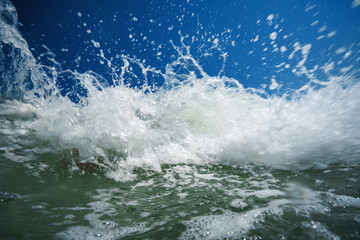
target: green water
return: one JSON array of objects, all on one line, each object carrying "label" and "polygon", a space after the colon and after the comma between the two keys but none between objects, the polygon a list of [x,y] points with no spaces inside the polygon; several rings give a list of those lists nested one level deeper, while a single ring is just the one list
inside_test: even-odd
[{"label": "green water", "polygon": [[64,168],[58,160],[60,156],[53,154],[47,154],[39,161],[17,163],[0,157],[0,239],[244,239],[359,239],[360,219],[360,179],[358,166],[332,165],[324,169],[311,169],[301,171],[275,170],[261,165],[245,164],[235,166],[219,165],[200,166],[192,165],[163,165],[161,173],[139,169],[134,171],[137,176],[133,182],[117,182],[104,176],[101,172],[82,173],[70,171]]}]

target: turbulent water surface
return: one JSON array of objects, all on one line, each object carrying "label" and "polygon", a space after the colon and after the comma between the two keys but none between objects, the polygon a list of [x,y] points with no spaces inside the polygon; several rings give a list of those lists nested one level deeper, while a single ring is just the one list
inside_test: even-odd
[{"label": "turbulent water surface", "polygon": [[[331,39],[337,32],[320,26],[319,20],[313,22],[310,27],[316,26],[318,35],[308,42],[298,42],[295,32],[287,35],[282,14],[263,13],[258,20],[271,29],[263,38],[259,29],[253,30],[249,43],[258,45],[248,46],[246,34],[235,37],[236,30],[244,27],[236,24],[218,35],[203,27],[199,13],[184,11],[192,4],[187,1],[179,8],[183,15],[176,16],[181,25],[189,16],[199,30],[193,36],[180,31],[176,33],[176,39],[167,39],[159,45],[133,29],[128,39],[137,39],[134,46],[142,45],[138,41],[148,42],[156,53],[157,61],[163,63],[153,66],[128,53],[116,54],[103,50],[101,43],[89,35],[87,43],[96,54],[76,56],[72,67],[63,63],[45,46],[45,55],[30,47],[20,32],[16,9],[9,0],[0,0],[0,215],[0,239],[360,239],[360,123],[359,40],[349,44],[334,42],[324,54],[317,43],[323,39]],[[257,59],[261,68],[253,69],[254,74],[265,70],[272,73],[256,86],[235,77],[250,70],[256,66],[248,63],[234,63],[232,52],[226,48],[242,45],[248,48],[244,56],[251,56],[257,51],[267,56]],[[95,57],[97,65],[109,69],[102,73],[79,63],[87,58]],[[305,12],[322,10],[314,3],[306,5]],[[135,24],[145,20],[130,13],[131,22]],[[358,9],[359,0],[347,4],[348,9]],[[321,59],[311,53],[315,47],[320,48]],[[80,23],[85,16],[80,12],[71,12],[78,18]],[[175,27],[171,23],[167,29],[172,32]],[[157,21],[151,18],[146,22],[151,24]],[[359,24],[354,29],[358,35]],[[245,69],[236,68],[243,64]],[[88,28],[87,34],[94,32]]]}]

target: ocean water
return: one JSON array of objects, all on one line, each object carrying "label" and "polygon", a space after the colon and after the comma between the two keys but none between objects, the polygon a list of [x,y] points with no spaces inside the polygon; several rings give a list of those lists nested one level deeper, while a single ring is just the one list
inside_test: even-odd
[{"label": "ocean water", "polygon": [[[360,121],[359,42],[345,44],[334,42],[320,61],[312,53],[322,38],[332,39],[337,30],[327,31],[325,26],[318,30],[320,36],[308,42],[290,41],[284,46],[279,41],[297,34],[282,35],[284,31],[274,23],[280,14],[262,14],[262,22],[273,29],[263,39],[255,29],[250,42],[266,41],[261,51],[268,52],[269,63],[265,64],[259,59],[262,67],[277,74],[268,76],[256,86],[233,75],[237,66],[231,64],[233,53],[220,48],[222,44],[235,47],[238,43],[227,35],[228,29],[223,34],[210,36],[210,30],[199,31],[196,38],[180,31],[176,34],[177,38],[166,41],[173,54],[169,57],[160,58],[167,52],[158,47],[156,56],[166,63],[157,68],[134,56],[121,54],[111,57],[111,53],[102,49],[102,44],[89,36],[88,43],[96,52],[96,62],[110,70],[105,73],[89,68],[83,72],[79,64],[72,68],[58,60],[50,49],[46,50],[47,63],[30,45],[19,30],[18,16],[14,6],[9,0],[0,0],[0,95],[0,239],[360,239]],[[212,73],[211,60],[205,67],[203,57],[216,55],[216,74]],[[349,9],[358,7],[359,1],[348,2]],[[199,14],[187,13],[196,19],[195,23],[200,26]],[[143,35],[130,34],[129,39],[144,39]],[[273,65],[271,60],[280,56],[281,62]],[[307,5],[306,12],[316,9],[316,5]],[[196,41],[208,42],[193,49]],[[283,81],[280,76],[286,71],[290,73]],[[79,19],[85,18],[81,12],[74,12]],[[130,14],[131,22],[142,21]]]}]

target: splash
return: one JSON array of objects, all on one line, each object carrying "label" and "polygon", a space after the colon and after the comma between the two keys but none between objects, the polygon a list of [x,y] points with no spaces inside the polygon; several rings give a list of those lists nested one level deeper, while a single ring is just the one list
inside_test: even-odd
[{"label": "splash", "polygon": [[[178,58],[167,65],[164,72],[147,66],[142,62],[124,55],[119,56],[121,64],[114,64],[101,51],[100,58],[112,71],[112,80],[107,79],[92,71],[81,73],[70,70],[62,70],[57,66],[44,66],[36,61],[17,28],[17,17],[15,9],[9,1],[1,1],[0,60],[1,84],[0,89],[2,101],[0,107],[2,148],[0,153],[7,158],[19,162],[28,161],[32,155],[54,152],[64,156],[58,158],[75,171],[85,171],[91,168],[102,169],[108,177],[121,181],[133,179],[134,169],[139,168],[161,172],[163,165],[174,164],[230,164],[257,163],[279,168],[302,169],[327,166],[333,163],[357,163],[360,155],[360,104],[359,100],[360,86],[354,74],[335,76],[328,74],[326,81],[319,81],[313,73],[319,68],[307,70],[306,63],[312,44],[295,44],[288,60],[299,59],[293,73],[306,76],[310,81],[304,86],[281,95],[269,94],[262,88],[245,88],[238,80],[226,77],[221,69],[217,76],[209,75],[192,55],[182,36],[180,46],[173,45]],[[149,80],[152,75],[164,82],[161,86],[152,86]],[[279,85],[273,77],[270,89],[277,89]],[[277,39],[278,33],[273,31],[269,37],[273,42]],[[92,39],[93,46],[100,49],[100,44]],[[275,17],[272,13],[266,20],[272,21]],[[227,54],[223,54],[223,67],[226,62]],[[132,81],[138,82],[137,87],[132,87]],[[282,47],[280,52],[286,52],[286,47]],[[220,44],[216,37],[214,45]]]}]

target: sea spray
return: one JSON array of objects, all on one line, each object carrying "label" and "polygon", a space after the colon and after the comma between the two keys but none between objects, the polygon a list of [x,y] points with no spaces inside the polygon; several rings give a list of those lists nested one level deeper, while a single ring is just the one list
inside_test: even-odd
[{"label": "sea spray", "polygon": [[[297,41],[282,47],[285,31],[279,27],[281,14],[263,14],[262,18],[272,30],[264,36],[271,41],[271,58],[282,57],[281,62],[273,67],[278,75],[271,75],[258,87],[247,87],[242,78],[229,77],[229,59],[234,53],[221,51],[221,47],[227,40],[233,47],[240,44],[229,37],[233,32],[226,29],[222,35],[204,35],[208,44],[194,49],[195,37],[179,32],[180,43],[170,42],[174,55],[164,68],[149,67],[143,60],[121,53],[114,58],[103,48],[105,44],[92,35],[87,42],[95,48],[96,59],[110,74],[98,73],[91,68],[80,72],[79,66],[69,69],[55,60],[55,55],[44,45],[46,61],[33,55],[18,29],[17,14],[10,1],[0,0],[0,95],[0,238],[55,239],[231,239],[252,238],[359,239],[359,174],[360,119],[359,98],[360,88],[356,63],[345,66],[346,61],[356,54],[356,45],[329,48],[335,55],[326,64],[313,66],[315,42],[308,43]],[[303,76],[306,82],[290,89],[288,84],[279,78],[280,73],[290,68],[292,73],[286,80],[293,83]],[[210,71],[202,65],[203,60],[219,51],[219,60]],[[262,35],[254,32],[251,43],[261,43]],[[158,45],[156,57],[162,58],[166,52]],[[86,34],[95,33],[96,29],[81,22],[88,30]],[[74,11],[77,18],[85,19],[87,14]],[[193,14],[197,19],[197,26],[201,27],[202,16]],[[77,62],[88,57],[85,53],[75,57]],[[141,22],[141,17],[131,15],[132,22]],[[306,7],[306,12],[318,7],[309,3]],[[134,34],[130,37],[135,43],[139,35]],[[263,46],[260,51],[269,52],[268,47]],[[329,31],[328,38],[337,32]],[[179,22],[186,18],[179,14]],[[323,26],[320,35],[327,30]]]},{"label": "sea spray", "polygon": [[[42,101],[35,107],[26,103],[17,108],[18,113],[8,113],[14,104],[21,105],[19,102],[5,102],[3,108],[8,108],[1,114],[7,117],[18,114],[18,119],[31,118],[21,123],[39,140],[46,139],[50,147],[60,152],[64,149],[78,148],[83,160],[89,159],[95,156],[104,156],[110,166],[126,167],[128,172],[137,167],[160,171],[162,164],[193,163],[197,164],[259,162],[278,168],[304,168],[324,166],[338,161],[356,163],[358,158],[359,134],[356,130],[359,126],[359,106],[358,102],[359,84],[346,77],[336,78],[327,87],[314,91],[310,91],[297,98],[274,97],[264,98],[240,86],[235,88],[225,86],[224,81],[236,81],[231,79],[212,77],[206,77],[199,79],[189,76],[190,83],[164,91],[160,89],[154,93],[148,94],[123,86],[105,88],[100,91],[90,83],[87,87],[88,94],[85,104],[75,104],[65,97],[54,98],[49,101]],[[84,73],[82,81],[86,83],[93,80]]]}]

